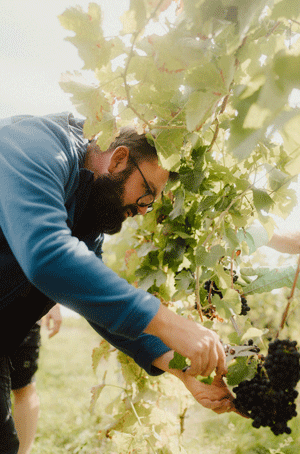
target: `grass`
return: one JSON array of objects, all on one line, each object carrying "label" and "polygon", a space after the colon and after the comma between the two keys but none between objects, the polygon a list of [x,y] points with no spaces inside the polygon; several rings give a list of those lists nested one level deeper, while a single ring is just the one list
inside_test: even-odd
[{"label": "grass", "polygon": [[[108,388],[97,404],[95,415],[91,415],[88,410],[90,402],[90,389],[97,384],[97,379],[92,370],[91,353],[93,348],[99,344],[99,337],[83,319],[65,318],[59,334],[48,340],[46,330],[42,328],[42,346],[40,354],[40,365],[37,374],[37,387],[41,402],[41,410],[36,438],[32,454],[60,454],[64,453],[98,454],[102,453],[97,434],[101,427],[101,405],[105,406],[112,397]],[[292,429],[292,436],[284,435],[276,437],[268,428],[254,429],[250,421],[233,414],[218,415],[195,404],[187,412],[185,422],[185,429],[182,439],[182,443],[188,454],[300,454],[300,435],[299,418],[294,418],[289,424]],[[109,380],[118,380],[114,375],[114,367],[110,364],[109,370],[111,375]],[[298,409],[300,404],[298,399]]]},{"label": "grass", "polygon": [[93,348],[99,344],[99,337],[84,319],[64,318],[60,332],[53,339],[48,339],[46,330],[42,328],[42,344],[39,367],[37,374],[37,387],[41,403],[41,409],[37,435],[32,454],[54,454],[70,452],[75,453],[97,453],[97,427],[100,419],[91,415],[88,410],[90,399],[90,388],[96,384],[96,378],[92,370],[91,353]]}]

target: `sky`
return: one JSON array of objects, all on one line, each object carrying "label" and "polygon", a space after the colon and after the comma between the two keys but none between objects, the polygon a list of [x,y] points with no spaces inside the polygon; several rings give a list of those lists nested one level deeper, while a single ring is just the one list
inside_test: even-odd
[{"label": "sky", "polygon": [[[80,70],[83,65],[82,61],[78,56],[75,46],[63,39],[72,33],[61,26],[57,16],[70,7],[79,5],[86,11],[91,0],[0,0],[0,119],[13,115],[20,114],[42,115],[69,110],[76,113],[69,99],[69,95],[64,93],[59,86],[59,81],[61,74],[67,71]],[[117,34],[121,27],[119,16],[128,8],[129,0],[96,0],[101,5],[104,16],[104,31],[110,34]]]}]

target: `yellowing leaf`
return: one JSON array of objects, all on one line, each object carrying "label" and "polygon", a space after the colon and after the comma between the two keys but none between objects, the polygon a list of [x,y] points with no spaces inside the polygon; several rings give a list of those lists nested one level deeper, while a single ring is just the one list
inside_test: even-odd
[{"label": "yellowing leaf", "polygon": [[106,385],[105,384],[101,384],[94,387],[92,387],[91,391],[92,395],[89,409],[90,413],[93,413],[95,408],[96,403],[103,389]]},{"label": "yellowing leaf", "polygon": [[84,78],[80,72],[75,71],[74,74],[70,73],[63,74],[60,81],[61,88],[65,91],[72,94],[72,102],[79,113],[87,118],[87,121],[85,125],[85,131],[86,137],[90,138],[101,130],[99,124],[102,119],[105,112],[110,111],[111,107],[106,98],[104,93],[96,86],[92,85]]},{"label": "yellowing leaf", "polygon": [[244,333],[241,339],[243,341],[250,339],[254,339],[253,340],[257,339],[261,339],[262,336],[268,333],[269,330],[267,329],[263,329],[263,330],[253,327],[251,327]]},{"label": "yellowing leaf", "polygon": [[229,288],[225,291],[223,298],[224,300],[224,302],[228,302],[232,308],[236,308],[238,311],[240,308],[240,298],[239,294],[236,290]]},{"label": "yellowing leaf", "polygon": [[110,55],[113,44],[104,38],[102,28],[102,15],[100,6],[95,3],[90,3],[86,14],[80,6],[68,8],[59,18],[60,22],[63,27],[76,33],[75,36],[65,38],[77,47],[79,55],[85,63],[84,69],[90,69],[95,70],[97,67],[105,65],[110,61]]},{"label": "yellowing leaf", "polygon": [[[105,112],[102,117],[98,125],[97,144],[103,151],[107,150],[117,135],[117,131],[115,117],[109,112]],[[85,131],[87,136],[89,135],[85,125]]]},{"label": "yellowing leaf", "polygon": [[224,94],[217,92],[215,93],[203,91],[195,91],[191,93],[191,94],[185,108],[186,116],[186,125],[189,132],[192,132],[199,126],[213,113],[218,102]]},{"label": "yellowing leaf", "polygon": [[107,360],[111,351],[111,346],[106,340],[102,340],[99,347],[94,348],[92,354],[92,367],[94,371],[95,372],[102,358],[106,359]]}]

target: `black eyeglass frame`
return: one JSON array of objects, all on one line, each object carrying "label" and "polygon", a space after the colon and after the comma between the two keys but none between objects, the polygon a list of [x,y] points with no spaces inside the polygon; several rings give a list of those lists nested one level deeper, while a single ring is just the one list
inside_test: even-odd
[{"label": "black eyeglass frame", "polygon": [[[146,193],[139,197],[136,202],[136,205],[140,207],[147,207],[147,212],[149,212],[153,210],[153,204],[155,200],[155,195],[151,189],[146,179],[136,161],[130,154],[129,157],[129,158],[133,163],[139,171],[144,181],[145,185],[147,189]],[[153,198],[153,201],[149,203],[144,203],[139,201],[150,194]]]}]

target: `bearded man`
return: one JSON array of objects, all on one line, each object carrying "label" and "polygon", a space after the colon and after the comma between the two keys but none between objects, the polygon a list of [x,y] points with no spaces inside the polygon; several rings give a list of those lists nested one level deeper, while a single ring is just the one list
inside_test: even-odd
[{"label": "bearded man", "polygon": [[[219,379],[217,386],[202,385],[194,377],[198,375],[209,376],[215,369],[219,378],[226,373],[226,360],[222,344],[215,333],[170,311],[154,296],[129,284],[104,264],[101,257],[104,234],[113,234],[120,231],[125,220],[136,215],[146,215],[162,192],[170,176],[169,172],[159,166],[156,151],[147,141],[145,135],[139,135],[132,129],[121,130],[119,135],[106,151],[101,152],[94,141],[90,143],[83,137],[83,120],[75,119],[70,113],[40,117],[18,116],[0,121],[0,336],[0,453],[17,454],[18,441],[10,410],[10,357],[32,327],[54,304],[59,303],[81,314],[99,334],[117,348],[130,356],[151,375],[158,375],[166,371],[178,376],[200,403],[219,413],[233,409],[232,396]],[[192,364],[186,372],[168,369],[174,350],[190,359]]]}]

